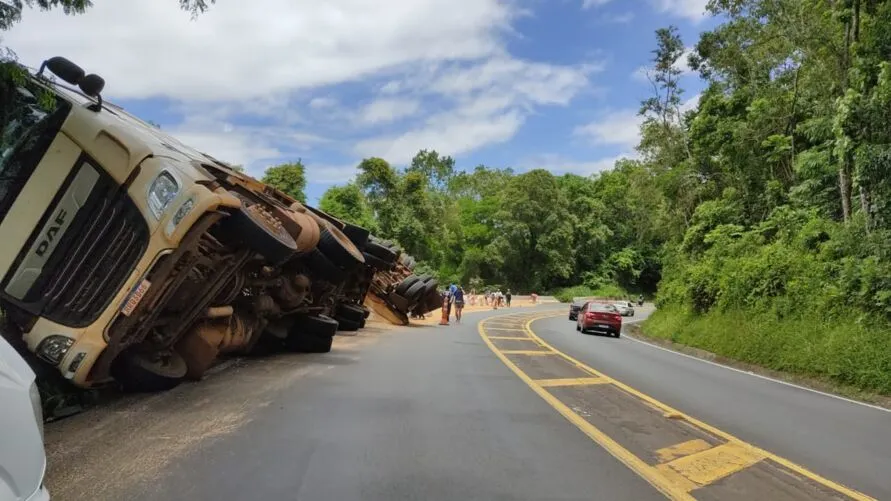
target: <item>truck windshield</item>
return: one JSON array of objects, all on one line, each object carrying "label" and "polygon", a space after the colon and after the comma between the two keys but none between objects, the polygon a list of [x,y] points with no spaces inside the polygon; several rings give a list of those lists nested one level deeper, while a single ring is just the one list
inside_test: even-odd
[{"label": "truck windshield", "polygon": [[0,83],[0,222],[5,216],[47,150],[61,127],[71,108],[71,104],[64,100],[48,96],[44,97],[47,91],[30,81],[23,84],[4,79]]}]

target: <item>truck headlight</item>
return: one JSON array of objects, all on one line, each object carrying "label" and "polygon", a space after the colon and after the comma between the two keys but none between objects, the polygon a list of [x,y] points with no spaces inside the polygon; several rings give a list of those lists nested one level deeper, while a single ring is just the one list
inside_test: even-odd
[{"label": "truck headlight", "polygon": [[37,347],[36,353],[40,358],[54,366],[58,366],[74,343],[74,339],[60,335],[51,335],[42,340]]},{"label": "truck headlight", "polygon": [[195,202],[193,198],[189,198],[178,208],[168,223],[166,228],[166,232],[168,236],[172,234],[179,223],[191,212],[195,205]]},{"label": "truck headlight", "polygon": [[176,197],[179,191],[179,185],[172,175],[166,171],[162,171],[155,179],[150,186],[148,193],[148,206],[155,217],[159,219],[169,205]]},{"label": "truck headlight", "polygon": [[32,382],[29,390],[32,407],[40,432],[42,440],[44,436],[44,427],[42,409],[42,401],[36,381]]}]

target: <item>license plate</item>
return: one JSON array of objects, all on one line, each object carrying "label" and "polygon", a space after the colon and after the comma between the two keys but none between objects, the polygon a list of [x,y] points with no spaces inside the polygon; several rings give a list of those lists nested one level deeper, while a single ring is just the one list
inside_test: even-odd
[{"label": "license plate", "polygon": [[611,326],[607,324],[596,324],[596,327],[600,328],[607,329],[611,328]]},{"label": "license plate", "polygon": [[121,310],[121,313],[126,316],[131,315],[138,305],[152,284],[148,280],[144,279],[141,283],[132,290],[124,305]]}]

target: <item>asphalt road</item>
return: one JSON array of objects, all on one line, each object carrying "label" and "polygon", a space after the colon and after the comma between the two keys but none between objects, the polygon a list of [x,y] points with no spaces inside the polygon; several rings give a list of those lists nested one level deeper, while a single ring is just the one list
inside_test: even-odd
[{"label": "asphalt road", "polygon": [[[553,357],[528,356],[531,339],[519,340],[525,320],[491,320],[485,343],[477,328],[478,320],[509,312],[502,311],[466,314],[464,325],[363,330],[357,337],[339,338],[333,353],[322,355],[283,355],[269,359],[243,360],[200,381],[160,395],[131,397],[47,427],[48,483],[54,500],[70,501],[202,499],[227,500],[591,500],[658,500],[666,497],[609,451],[533,390],[499,356],[521,361],[528,374],[547,369]],[[533,321],[530,328],[547,343],[607,376],[735,436],[878,499],[891,499],[891,414],[719,367],[634,341],[579,334],[564,316]],[[559,398],[588,395],[572,404],[573,411],[601,421],[613,438],[653,444],[674,433],[651,408],[620,397],[614,384],[550,388]],[[744,488],[739,496],[715,499],[801,499],[768,494],[753,498]],[[500,345],[498,357],[486,342]],[[522,308],[516,314],[544,310]]]},{"label": "asphalt road", "polygon": [[879,499],[891,499],[891,413],[731,370],[623,337],[619,339],[593,335],[583,335],[575,331],[574,324],[565,317],[536,320],[531,326],[532,330],[549,344],[603,373],[694,417],[746,441],[799,464],[818,474]]},{"label": "asphalt road", "polygon": [[[464,326],[405,328],[378,335],[379,339],[354,351],[346,348],[328,355],[293,358],[295,369],[309,357],[315,364],[333,367],[266,392],[258,406],[250,394],[244,396],[247,413],[237,426],[207,439],[207,443],[167,457],[151,476],[127,485],[126,481],[92,499],[166,500],[177,499],[252,500],[516,500],[627,500],[642,501],[664,499],[653,487],[591,441],[524,385],[491,353],[478,334],[475,321],[496,312],[466,314]],[[225,388],[225,377],[245,378],[244,370],[215,375],[211,389]],[[182,440],[189,427],[167,430],[165,441]],[[102,484],[104,478],[93,471],[90,485]],[[58,499],[81,499],[57,490]],[[213,413],[212,403],[203,402],[208,415]],[[96,495],[84,486],[82,497]]]}]

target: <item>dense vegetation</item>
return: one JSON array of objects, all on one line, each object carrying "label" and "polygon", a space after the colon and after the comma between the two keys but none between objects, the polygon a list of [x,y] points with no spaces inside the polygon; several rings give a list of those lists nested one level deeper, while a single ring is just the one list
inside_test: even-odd
[{"label": "dense vegetation", "polygon": [[882,392],[891,392],[891,141],[891,0],[711,0],[709,10],[725,22],[701,36],[689,61],[707,84],[696,109],[682,114],[678,64],[685,47],[673,28],[658,30],[651,77],[656,92],[643,100],[640,159],[619,161],[613,170],[590,177],[556,176],[542,169],[522,173],[482,166],[466,172],[457,171],[451,158],[423,150],[406,169],[397,170],[378,157],[362,161],[355,183],[330,190],[322,199],[322,207],[398,240],[443,278],[471,285],[494,284],[539,291],[582,284],[594,289],[618,285],[633,291],[657,292],[660,309],[646,327],[649,333],[777,369],[795,371]]}]

